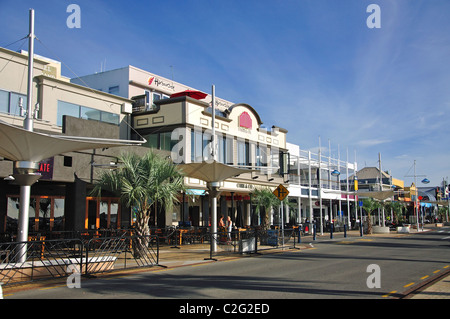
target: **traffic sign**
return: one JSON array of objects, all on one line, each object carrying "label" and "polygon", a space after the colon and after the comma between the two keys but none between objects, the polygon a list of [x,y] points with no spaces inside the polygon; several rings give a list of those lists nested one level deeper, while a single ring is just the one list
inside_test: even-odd
[{"label": "traffic sign", "polygon": [[274,190],[273,194],[281,201],[283,201],[289,193],[289,191],[281,184]]}]

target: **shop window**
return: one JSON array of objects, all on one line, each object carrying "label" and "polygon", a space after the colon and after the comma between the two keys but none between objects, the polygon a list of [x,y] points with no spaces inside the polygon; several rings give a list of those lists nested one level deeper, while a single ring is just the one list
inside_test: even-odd
[{"label": "shop window", "polygon": [[86,206],[85,225],[86,229],[90,230],[99,229],[116,229],[120,227],[119,216],[119,212],[120,206],[117,198],[102,198],[99,202],[99,198],[89,197],[86,200]]},{"label": "shop window", "polygon": [[[64,230],[64,198],[49,196],[33,196],[30,198],[29,219],[29,233],[38,232],[43,232],[59,230]],[[7,214],[6,223],[4,231],[13,234],[17,234],[19,215],[19,208],[20,204],[19,200],[19,196],[8,196],[7,201]]]}]

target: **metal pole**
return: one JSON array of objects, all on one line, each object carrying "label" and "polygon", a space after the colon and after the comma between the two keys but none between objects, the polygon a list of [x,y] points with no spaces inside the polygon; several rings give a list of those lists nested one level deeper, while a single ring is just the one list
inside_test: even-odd
[{"label": "metal pole", "polygon": [[[210,193],[212,193],[211,204],[211,250],[214,252],[218,251],[217,250],[217,193],[215,190]],[[212,189],[215,186],[211,186]]]},{"label": "metal pole", "polygon": [[416,160],[414,160],[414,175],[415,193],[415,202],[414,200],[415,205],[416,221],[417,230],[419,233],[419,223],[418,206],[418,192],[416,176]]},{"label": "metal pole", "polygon": [[34,30],[34,10],[30,8],[29,17],[29,41],[28,64],[28,77],[27,100],[27,113],[24,120],[24,129],[29,131],[33,131],[33,116],[34,116],[32,107],[33,79],[33,71],[34,65],[33,67],[34,47],[34,37],[35,39]]},{"label": "metal pole", "polygon": [[211,150],[212,160],[215,161],[216,159],[215,131],[215,85],[212,85],[212,101],[211,105],[212,111],[212,129],[211,146]]},{"label": "metal pole", "polygon": [[319,188],[319,204],[320,210],[319,214],[320,222],[320,234],[323,235],[323,231],[322,212],[322,194],[321,177],[322,173],[321,172],[321,144],[320,135],[319,138],[319,150],[318,154],[319,160],[319,172],[318,176]]},{"label": "metal pole", "polygon": [[[31,186],[20,186],[20,198],[19,217],[19,221],[17,239],[18,242],[28,242],[29,212],[30,200]],[[27,247],[26,243],[20,245],[19,250],[19,262],[25,262],[27,258]]]},{"label": "metal pole", "polygon": [[282,239],[282,245],[284,248],[284,220],[283,207],[284,205],[282,201],[280,199],[281,213],[281,223]]},{"label": "metal pole", "polygon": [[[29,15],[29,41],[28,64],[28,76],[27,99],[27,112],[23,124],[25,130],[33,131],[33,116],[34,116],[32,108],[33,78],[34,36],[34,10],[30,8]],[[28,242],[29,209],[30,203],[31,185],[20,186],[20,195],[19,218],[18,233],[17,242]],[[19,256],[19,262],[25,262],[27,258],[27,244],[20,245]]]}]

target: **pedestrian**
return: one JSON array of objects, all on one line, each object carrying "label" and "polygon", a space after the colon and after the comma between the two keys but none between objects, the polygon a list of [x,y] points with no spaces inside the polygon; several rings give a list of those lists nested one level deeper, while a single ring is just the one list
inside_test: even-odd
[{"label": "pedestrian", "polygon": [[227,219],[228,236],[228,240],[231,241],[231,234],[233,226],[233,223],[230,216],[228,216]]},{"label": "pedestrian", "polygon": [[219,221],[219,225],[217,226],[221,227],[225,227],[224,220],[223,221],[224,216],[222,215],[221,214]]}]

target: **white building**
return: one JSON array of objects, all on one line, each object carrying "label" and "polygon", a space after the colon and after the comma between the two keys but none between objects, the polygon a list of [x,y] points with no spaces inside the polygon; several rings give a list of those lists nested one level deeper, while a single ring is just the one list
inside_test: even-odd
[{"label": "white building", "polygon": [[[358,169],[356,164],[327,155],[314,153],[310,151],[300,149],[299,145],[290,143],[286,143],[290,158],[288,181],[289,187],[289,197],[290,201],[297,205],[297,213],[295,217],[297,223],[308,223],[314,219],[317,223],[318,231],[322,231],[327,228],[329,221],[333,220],[335,227],[345,224],[354,217],[355,201],[355,197],[351,189],[348,177]],[[322,214],[320,211],[322,207]]]}]

